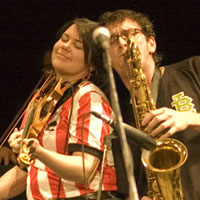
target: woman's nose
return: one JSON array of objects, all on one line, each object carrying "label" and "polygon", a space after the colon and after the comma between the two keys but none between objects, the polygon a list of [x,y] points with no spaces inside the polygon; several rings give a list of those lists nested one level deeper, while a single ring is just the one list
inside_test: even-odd
[{"label": "woman's nose", "polygon": [[68,51],[70,51],[70,46],[71,44],[70,43],[72,42],[68,41],[67,42],[63,42],[62,47],[64,49]]}]

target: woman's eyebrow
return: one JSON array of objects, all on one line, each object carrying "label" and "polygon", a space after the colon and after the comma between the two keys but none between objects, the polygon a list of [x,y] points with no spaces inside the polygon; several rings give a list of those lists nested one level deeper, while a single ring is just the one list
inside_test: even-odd
[{"label": "woman's eyebrow", "polygon": [[64,32],[63,35],[64,35],[70,38],[76,42],[78,42],[82,43],[82,40],[78,38],[79,39],[70,37],[70,35],[69,34]]},{"label": "woman's eyebrow", "polygon": [[63,35],[70,36],[68,34],[64,32]]}]

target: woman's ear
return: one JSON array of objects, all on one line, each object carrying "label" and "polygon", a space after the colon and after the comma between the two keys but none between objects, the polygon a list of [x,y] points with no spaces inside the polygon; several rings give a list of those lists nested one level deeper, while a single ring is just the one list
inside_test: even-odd
[{"label": "woman's ear", "polygon": [[155,53],[156,49],[156,43],[155,38],[151,36],[152,37],[148,38],[148,41],[149,51],[151,54]]},{"label": "woman's ear", "polygon": [[94,71],[94,67],[95,66],[92,65],[88,66],[88,68],[87,73],[85,79],[88,80],[91,78],[92,72]]},{"label": "woman's ear", "polygon": [[89,71],[91,72],[95,70],[94,66],[92,65],[89,66]]}]

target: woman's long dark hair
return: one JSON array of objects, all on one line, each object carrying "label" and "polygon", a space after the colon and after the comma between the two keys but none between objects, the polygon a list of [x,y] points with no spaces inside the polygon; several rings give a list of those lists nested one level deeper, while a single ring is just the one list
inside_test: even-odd
[{"label": "woman's long dark hair", "polygon": [[67,29],[72,25],[74,24],[77,26],[77,30],[79,35],[82,40],[83,44],[85,59],[85,64],[89,66],[93,66],[94,70],[94,71],[91,72],[91,76],[89,80],[101,89],[109,99],[109,91],[107,73],[106,69],[104,67],[103,62],[101,49],[98,48],[95,44],[92,39],[92,34],[94,30],[98,27],[98,23],[95,22],[85,18],[77,18],[75,19],[70,21],[62,26],[58,31],[56,35],[56,40],[55,42],[60,39],[62,35],[65,31]]}]

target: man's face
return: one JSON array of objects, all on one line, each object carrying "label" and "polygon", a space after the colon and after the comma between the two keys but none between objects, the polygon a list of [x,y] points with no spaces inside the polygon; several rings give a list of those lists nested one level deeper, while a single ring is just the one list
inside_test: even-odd
[{"label": "man's face", "polygon": [[135,30],[135,42],[139,49],[141,54],[140,59],[141,57],[141,63],[144,71],[148,69],[145,69],[146,65],[145,63],[151,58],[152,60],[152,53],[154,53],[156,48],[156,43],[154,39],[154,38],[147,39],[146,37],[141,30],[141,28],[138,24],[138,23],[129,19],[127,19],[121,23],[111,24],[110,24],[106,26],[109,30],[111,35],[111,43],[109,51],[112,61],[112,65],[115,70],[119,73],[124,73],[124,71],[126,71],[127,64],[127,60],[124,55],[127,49],[127,41],[125,37],[121,36],[120,35],[124,32],[128,32],[129,29]]}]

